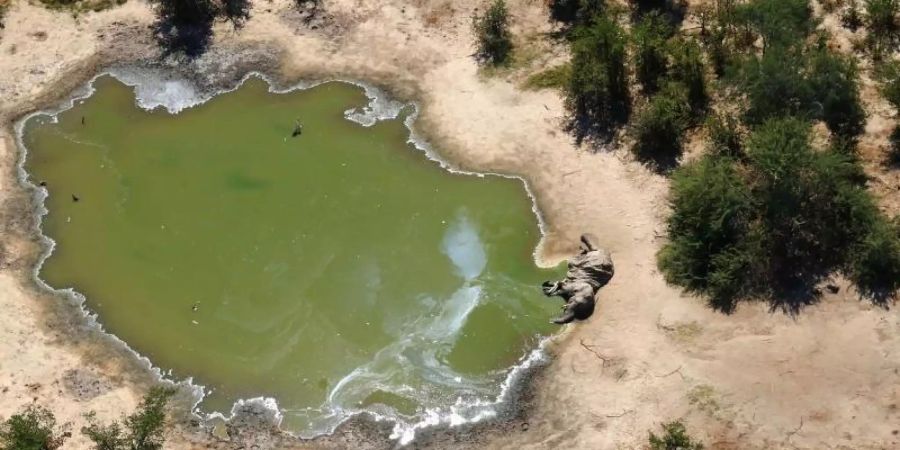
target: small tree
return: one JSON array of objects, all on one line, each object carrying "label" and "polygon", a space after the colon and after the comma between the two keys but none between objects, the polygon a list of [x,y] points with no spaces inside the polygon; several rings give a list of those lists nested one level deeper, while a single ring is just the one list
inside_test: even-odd
[{"label": "small tree", "polygon": [[495,0],[482,16],[473,16],[473,28],[476,38],[477,54],[479,58],[494,65],[504,64],[508,61],[512,48],[511,35],[509,31],[509,20],[505,0]]},{"label": "small tree", "polygon": [[715,307],[727,311],[731,309],[734,297],[740,297],[752,291],[752,273],[755,262],[755,239],[748,235],[753,209],[750,187],[740,175],[733,159],[727,157],[707,156],[676,169],[671,177],[670,202],[672,213],[668,220],[669,243],[658,254],[658,264],[667,281],[685,287],[688,291],[707,294]]},{"label": "small tree", "polygon": [[831,131],[842,138],[854,138],[863,131],[866,115],[861,103],[859,92],[858,69],[854,59],[831,51],[824,42],[820,42],[809,58],[808,69],[809,73],[807,77],[811,91],[815,93],[815,104],[810,105],[811,116],[823,120]]},{"label": "small tree", "polygon": [[236,28],[241,26],[249,18],[251,7],[249,0],[152,0],[156,5],[157,12],[156,35],[158,41],[168,52],[182,52],[189,56],[197,56],[203,53],[208,46],[212,35],[212,25],[217,18],[223,18],[231,22]]},{"label": "small tree", "polygon": [[650,163],[658,170],[664,171],[674,166],[682,151],[682,137],[689,124],[690,118],[690,105],[687,93],[687,89],[682,83],[674,82],[669,82],[661,91],[652,97],[648,105],[639,111],[635,119],[632,132],[635,139],[634,152],[639,160]]},{"label": "small tree", "polygon": [[691,40],[678,39],[673,42],[671,78],[683,84],[687,90],[688,101],[691,107],[691,117],[695,119],[701,118],[705,113],[709,99],[705,80],[702,53],[698,44]]},{"label": "small tree", "polygon": [[762,41],[764,52],[774,46],[782,46],[791,45],[804,39],[815,27],[812,11],[808,0],[753,0],[735,7],[735,20],[751,28]]},{"label": "small tree", "polygon": [[221,13],[224,18],[232,23],[235,28],[241,27],[246,20],[249,19],[251,7],[249,0],[222,0],[222,9]]},{"label": "small tree", "polygon": [[885,98],[895,109],[900,110],[900,61],[896,60],[891,60],[883,63],[878,66],[876,72],[877,77],[880,82],[881,93]]},{"label": "small tree", "polygon": [[900,165],[900,126],[895,126],[889,138],[889,145],[887,163],[894,165]]},{"label": "small tree", "polygon": [[57,430],[55,417],[47,408],[29,404],[23,412],[13,415],[0,425],[0,449],[5,450],[54,450],[62,447],[63,442],[68,435]]},{"label": "small tree", "polygon": [[645,94],[649,95],[654,93],[658,90],[661,79],[666,76],[668,69],[667,39],[671,36],[672,32],[670,25],[657,11],[644,16],[633,30],[632,37],[635,48],[635,68],[638,80],[643,87]]},{"label": "small tree", "polygon": [[215,5],[209,0],[155,0],[157,5],[156,37],[161,46],[169,52],[182,52],[189,56],[196,56],[202,54],[208,46],[212,35],[212,25],[217,13]]},{"label": "small tree", "polygon": [[651,431],[649,434],[649,444],[651,450],[703,450],[703,445],[699,442],[694,440],[687,434],[685,426],[679,421],[667,423],[662,425],[664,433],[662,436],[657,436]]},{"label": "small tree", "polygon": [[626,66],[625,37],[620,27],[613,21],[602,16],[592,25],[578,29],[575,34],[571,47],[572,55],[572,68],[566,92],[566,106],[574,120],[574,124],[579,140],[592,132],[606,132],[627,121],[629,113],[629,95]]},{"label": "small tree", "polygon": [[727,115],[714,115],[707,120],[706,125],[709,137],[708,152],[713,155],[724,156],[739,158],[743,156],[742,143],[742,138],[738,122],[733,116]]},{"label": "small tree", "polygon": [[107,425],[98,424],[94,419],[94,415],[88,415],[89,425],[81,429],[82,433],[88,437],[94,444],[96,450],[161,450],[165,439],[164,433],[166,422],[166,405],[175,391],[169,388],[155,387],[143,398],[136,411],[122,420],[123,427],[118,421]]},{"label": "small tree", "polygon": [[594,19],[604,12],[606,5],[606,0],[552,0],[548,3],[551,19],[574,26],[581,26],[593,23]]},{"label": "small tree", "polygon": [[879,218],[875,222],[863,240],[854,248],[852,252],[849,270],[850,275],[862,293],[880,301],[895,297],[897,291],[900,287],[900,222],[895,219],[893,223],[883,218]]},{"label": "small tree", "polygon": [[868,33],[867,38],[867,42],[875,57],[878,58],[890,51],[896,43],[900,32],[900,23],[897,16],[900,11],[900,2],[897,0],[865,0],[865,23]]}]

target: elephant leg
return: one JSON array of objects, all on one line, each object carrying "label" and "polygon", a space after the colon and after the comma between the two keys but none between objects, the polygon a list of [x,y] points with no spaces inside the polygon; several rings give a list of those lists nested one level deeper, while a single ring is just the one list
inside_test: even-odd
[{"label": "elephant leg", "polygon": [[575,320],[576,316],[574,310],[570,308],[566,308],[562,315],[552,320],[551,323],[559,324],[560,325],[569,323]]}]

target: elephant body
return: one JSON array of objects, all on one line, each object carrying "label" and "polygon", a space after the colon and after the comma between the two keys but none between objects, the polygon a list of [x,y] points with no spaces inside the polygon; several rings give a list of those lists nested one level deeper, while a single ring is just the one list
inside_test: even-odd
[{"label": "elephant body", "polygon": [[568,269],[565,279],[554,282],[546,281],[542,286],[544,294],[548,296],[560,296],[564,301],[562,316],[552,320],[553,323],[562,324],[569,323],[575,320],[584,320],[591,316],[594,310],[596,293],[607,284],[614,274],[614,266],[609,253],[596,245],[596,238],[589,234],[583,234],[581,238],[580,253],[568,260]]}]

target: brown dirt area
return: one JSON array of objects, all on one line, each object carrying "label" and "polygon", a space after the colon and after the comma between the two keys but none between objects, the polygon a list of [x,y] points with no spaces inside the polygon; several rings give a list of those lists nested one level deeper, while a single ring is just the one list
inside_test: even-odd
[{"label": "brown dirt area", "polygon": [[[442,0],[326,0],[328,17],[306,26],[287,0],[255,0],[252,19],[239,32],[219,23],[213,49],[218,55],[257,50],[275,58],[271,74],[282,80],[337,77],[372,81],[422,105],[418,128],[445,158],[464,168],[521,175],[530,183],[548,227],[541,259],[554,263],[575,250],[580,233],[593,232],[613,254],[617,275],[601,292],[596,313],[590,320],[569,327],[552,345],[553,361],[529,387],[529,408],[511,424],[482,430],[466,439],[435,439],[418,444],[424,447],[644,449],[648,431],[669,420],[683,419],[690,431],[713,449],[900,449],[900,317],[894,309],[882,309],[862,300],[840,279],[841,290],[791,317],[760,304],[742,304],[734,314],[722,315],[665,283],[655,266],[655,254],[663,242],[667,180],[632,162],[623,148],[596,152],[576,147],[561,126],[565,112],[558,92],[521,90],[523,77],[562,53],[545,35],[552,28],[541,0],[510,0],[514,30],[525,52],[533,45],[554,52],[549,56],[524,53],[516,67],[490,76],[480,73],[474,59],[469,17],[483,3]],[[34,400],[51,408],[61,422],[71,422],[72,436],[65,448],[87,448],[79,432],[84,411],[96,410],[101,418],[112,418],[132,408],[152,376],[136,362],[125,362],[122,347],[94,335],[59,297],[39,292],[31,277],[39,246],[30,212],[32,199],[17,182],[15,166],[19,153],[12,136],[12,122],[31,110],[57,102],[108,64],[153,58],[157,51],[149,33],[153,16],[146,3],[136,0],[111,10],[74,16],[16,0],[8,10],[0,34],[0,227],[0,419]],[[870,79],[864,89],[870,119],[861,145],[874,190],[887,210],[900,211],[899,174],[880,163],[896,113],[876,97]],[[170,448],[239,448],[237,443],[206,439],[189,433],[173,437]]]}]

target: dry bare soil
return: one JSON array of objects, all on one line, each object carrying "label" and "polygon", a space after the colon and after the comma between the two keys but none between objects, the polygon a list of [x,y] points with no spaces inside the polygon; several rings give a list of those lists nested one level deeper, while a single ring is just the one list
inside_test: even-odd
[{"label": "dry bare soil", "polygon": [[[711,311],[702,299],[689,297],[664,282],[653,261],[663,241],[667,180],[630,160],[626,148],[589,149],[576,147],[563,129],[564,109],[558,92],[522,90],[523,77],[560,58],[564,51],[545,34],[552,30],[541,0],[511,0],[514,31],[520,49],[514,67],[490,75],[480,72],[474,59],[469,17],[483,2],[439,0],[326,0],[327,15],[307,25],[288,0],[255,0],[252,18],[237,33],[227,24],[217,24],[214,46],[197,67],[239,66],[238,55],[258,55],[243,61],[269,61],[259,67],[282,80],[335,77],[362,79],[381,84],[399,96],[419,102],[423,110],[417,126],[446,158],[466,169],[520,174],[530,182],[549,230],[540,257],[549,264],[574,251],[579,234],[592,231],[613,254],[617,276],[600,293],[598,310],[590,320],[570,327],[552,344],[553,361],[531,388],[531,408],[517,423],[475,434],[462,443],[449,439],[431,441],[434,447],[643,449],[649,429],[678,418],[710,448],[900,449],[900,315],[860,300],[848,284],[836,279],[842,289],[792,317],[761,304],[744,303],[730,316]],[[112,10],[73,16],[15,0],[8,11],[0,38],[0,198],[0,419],[33,401],[49,406],[74,432],[65,448],[86,448],[79,434],[83,412],[94,410],[104,419],[131,410],[152,376],[137,363],[126,361],[123,350],[90,332],[67,303],[34,287],[32,271],[41,247],[34,234],[30,195],[17,183],[15,165],[19,156],[11,125],[25,113],[58,101],[106,65],[158,57],[151,33],[152,13],[145,2],[134,0]],[[896,112],[879,99],[868,79],[864,91],[870,118],[862,144],[873,187],[886,209],[900,211],[900,178],[880,163]],[[238,448],[238,443],[205,439],[177,430],[171,448],[205,447]]]}]

